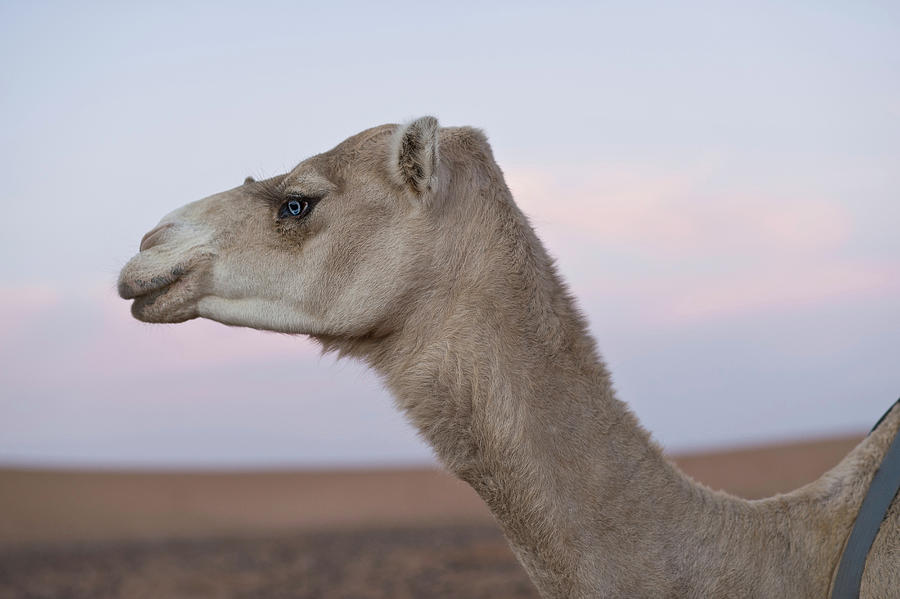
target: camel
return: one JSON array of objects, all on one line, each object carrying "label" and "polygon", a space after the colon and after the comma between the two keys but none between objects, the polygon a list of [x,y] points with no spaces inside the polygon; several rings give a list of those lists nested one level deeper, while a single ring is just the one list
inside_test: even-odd
[{"label": "camel", "polygon": [[[232,325],[311,336],[326,350],[365,361],[381,378],[402,410],[448,470],[473,487],[489,506],[516,555],[544,598],[695,597],[826,598],[835,568],[870,480],[900,425],[900,407],[894,407],[877,429],[820,479],[793,492],[761,500],[744,500],[693,482],[669,462],[614,389],[582,316],[529,222],[515,204],[484,133],[471,127],[440,127],[435,117],[425,117],[407,123],[377,126],[350,137],[331,150],[306,159],[288,173],[262,181],[254,180],[175,210],[142,238],[139,253],[122,268],[117,288],[141,322],[175,323],[201,317]],[[900,502],[895,498],[866,562],[861,597],[900,597]]]}]

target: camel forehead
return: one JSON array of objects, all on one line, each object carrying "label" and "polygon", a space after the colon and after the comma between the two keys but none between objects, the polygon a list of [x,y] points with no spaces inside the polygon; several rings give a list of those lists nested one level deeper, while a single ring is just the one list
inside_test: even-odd
[{"label": "camel forehead", "polygon": [[390,136],[397,126],[389,124],[370,128],[348,138],[329,150],[305,159],[287,174],[283,183],[287,191],[294,187],[298,192],[311,194],[322,194],[341,186],[351,172],[357,173],[377,167],[380,160],[385,157]]},{"label": "camel forehead", "polygon": [[390,136],[397,128],[397,124],[385,124],[364,130],[348,138],[341,142],[326,154],[333,154],[337,155],[360,152],[377,145],[382,141],[386,142]]}]

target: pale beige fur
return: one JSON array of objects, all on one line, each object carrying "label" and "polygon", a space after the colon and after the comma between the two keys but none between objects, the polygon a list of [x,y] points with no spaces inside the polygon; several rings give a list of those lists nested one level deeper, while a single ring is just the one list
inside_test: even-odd
[{"label": "pale beige fur", "polygon": [[[229,324],[314,336],[327,349],[364,360],[381,376],[399,405],[449,470],[473,486],[492,510],[520,560],[544,597],[715,597],[826,598],[835,566],[869,481],[900,424],[900,409],[894,409],[881,426],[823,478],[794,492],[759,501],[745,501],[698,485],[676,470],[616,394],[582,317],[529,223],[515,205],[483,133],[471,128],[439,128],[435,118],[425,117],[403,126],[383,125],[355,135],[328,152],[307,159],[285,175],[241,186],[188,205],[170,214],[142,241],[142,251],[121,270],[120,295],[134,299],[133,315],[147,322],[178,322],[200,316]],[[900,587],[900,502],[895,500],[868,559],[862,597],[897,597]],[[290,197],[321,198],[308,216],[278,218],[279,209]],[[567,210],[565,197],[553,197],[558,210]]]}]

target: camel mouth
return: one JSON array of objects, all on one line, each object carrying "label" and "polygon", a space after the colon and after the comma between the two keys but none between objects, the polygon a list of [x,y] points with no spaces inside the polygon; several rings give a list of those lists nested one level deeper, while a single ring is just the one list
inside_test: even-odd
[{"label": "camel mouth", "polygon": [[150,323],[178,323],[196,317],[195,296],[196,282],[185,276],[175,276],[155,281],[153,285],[142,288],[141,292],[131,297],[126,297],[122,294],[123,298],[134,300],[131,307],[131,313],[138,320]]},{"label": "camel mouth", "polygon": [[148,263],[143,252],[137,256],[123,268],[118,284],[118,293],[123,299],[132,300],[131,313],[138,320],[151,323],[177,323],[196,317],[196,302],[202,277],[195,264],[189,268],[184,263],[163,270]]}]

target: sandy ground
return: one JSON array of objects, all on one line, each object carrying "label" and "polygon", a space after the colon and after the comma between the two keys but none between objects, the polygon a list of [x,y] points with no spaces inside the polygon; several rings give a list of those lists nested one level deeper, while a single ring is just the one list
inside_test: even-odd
[{"label": "sandy ground", "polygon": [[[481,502],[467,486],[435,470],[224,473],[145,473],[0,470],[0,599],[13,598],[302,598],[353,598],[538,597]],[[811,481],[839,461],[860,437],[675,457],[680,466],[698,481],[750,498],[786,491]]]}]

